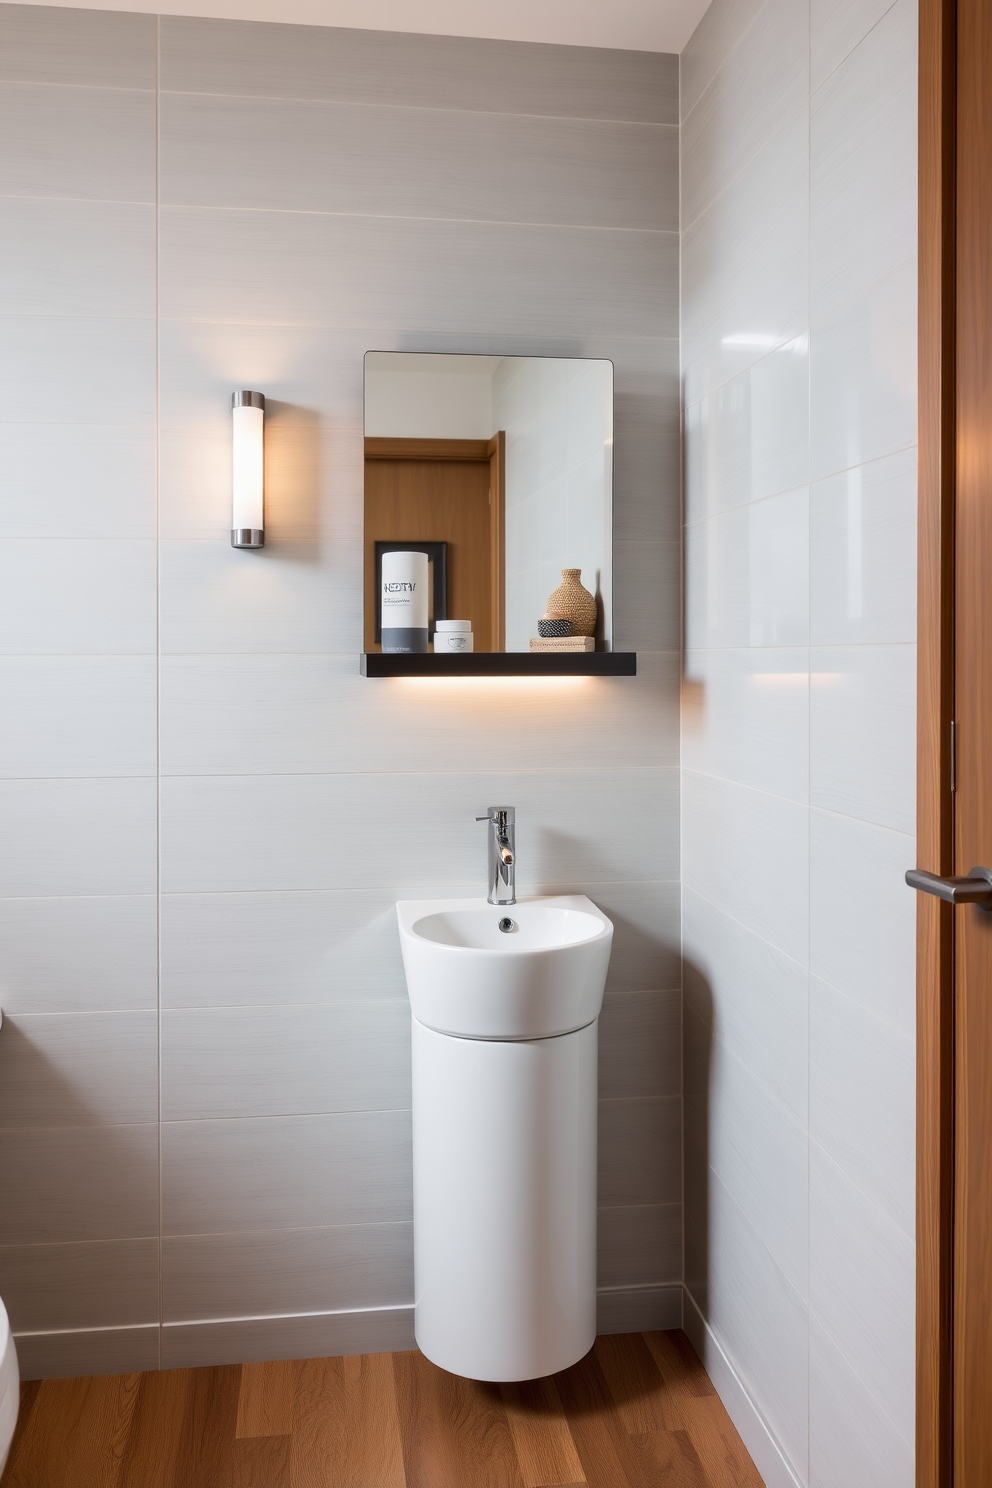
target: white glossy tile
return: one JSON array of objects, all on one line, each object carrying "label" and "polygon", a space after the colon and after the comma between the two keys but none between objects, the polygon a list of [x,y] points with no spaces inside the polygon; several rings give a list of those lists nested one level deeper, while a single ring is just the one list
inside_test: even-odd
[{"label": "white glossy tile", "polygon": [[419,680],[381,685],[359,676],[354,655],[185,655],[164,657],[162,668],[162,765],[165,774],[220,774],[390,770],[397,765],[397,738],[403,738],[403,769],[433,771],[442,759],[448,768],[499,769],[511,758],[515,769],[542,769],[552,757],[559,769],[635,767],[678,764],[677,653],[649,653],[638,657],[638,679],[569,680],[561,685],[506,681],[500,688],[500,729],[492,728],[493,690]]},{"label": "white glossy tile", "polygon": [[917,269],[915,258],[813,325],[811,336],[811,476],[814,480],[916,445]]},{"label": "white glossy tile", "polygon": [[810,997],[810,1128],[812,1136],[849,1178],[910,1236],[914,1233],[916,1188],[915,1111],[915,1041],[817,977],[812,977]]},{"label": "white glossy tile", "polygon": [[700,1235],[697,1216],[687,1216],[687,1242],[699,1252],[707,1275],[702,1310],[735,1371],[801,1482],[807,1457],[807,1403],[808,1315],[803,1303],[722,1184],[714,1176],[711,1186],[707,1230]]},{"label": "white glossy tile", "polygon": [[915,830],[916,709],[915,704],[916,648],[912,645],[811,648],[810,767],[810,798],[813,805],[910,834]]},{"label": "white glossy tile", "polygon": [[155,1009],[157,981],[157,914],[154,894],[115,897],[0,898],[0,1008],[12,1015]]},{"label": "white glossy tile", "polygon": [[123,778],[0,782],[0,897],[21,897],[81,895],[121,895],[154,893],[156,888],[156,792],[154,778]]},{"label": "white glossy tile", "polygon": [[[789,343],[806,331],[808,319],[808,110],[805,104],[784,119],[770,140],[696,220],[682,229],[682,356],[686,403],[693,403],[781,345]],[[734,243],[734,252],[728,255],[727,244]]]},{"label": "white glossy tile", "polygon": [[808,483],[809,399],[808,337],[803,335],[775,349],[685,410],[686,520],[690,523],[729,508],[803,486]]},{"label": "white glossy tile", "polygon": [[681,1099],[677,1097],[609,1100],[599,1102],[598,1153],[598,1202],[600,1207],[678,1203],[681,1199]]},{"label": "white glossy tile", "polygon": [[8,538],[0,542],[0,647],[5,655],[149,654],[155,651],[155,543],[140,541]]},{"label": "white glossy tile", "polygon": [[835,306],[861,292],[916,254],[918,161],[917,140],[917,0],[897,0],[814,97],[810,129],[810,221],[811,243],[810,274],[811,316],[818,321]]},{"label": "white glossy tile", "polygon": [[681,1203],[644,1205],[600,1209],[597,1218],[597,1279],[599,1287],[635,1287],[680,1282],[682,1273],[682,1216]]},{"label": "white glossy tile", "polygon": [[809,652],[805,649],[750,648],[729,650],[691,650],[686,653],[682,705],[684,766],[698,773],[717,776],[798,801],[809,800]]},{"label": "white glossy tile", "polygon": [[811,0],[811,87],[816,91],[869,34],[893,4],[893,0]]},{"label": "white glossy tile", "polygon": [[916,863],[914,838],[843,815],[814,810],[810,815],[810,970],[912,1038],[915,1034],[916,998],[916,895],[905,886],[904,873]]},{"label": "white glossy tile", "polygon": [[162,1120],[177,1121],[325,1113],[410,1108],[410,1011],[405,996],[402,1001],[343,1002],[333,1005],[277,1005],[170,1010],[163,1015],[161,1068]]},{"label": "white glossy tile", "polygon": [[683,883],[804,967],[808,962],[808,810],[804,806],[728,782],[683,771]]},{"label": "white glossy tile", "polygon": [[328,98],[356,103],[417,106],[678,124],[678,61],[673,55],[626,50],[547,45],[469,38],[322,27],[234,25],[227,21],[166,16],[162,18],[162,85],[165,90],[317,99]]},{"label": "white glossy tile", "polygon": [[813,1143],[811,1147],[810,1200],[810,1305],[812,1313],[860,1379],[870,1383],[874,1398],[903,1439],[913,1441],[915,1422],[915,1263],[913,1242]]},{"label": "white glossy tile", "polygon": [[810,1330],[810,1488],[848,1488],[855,1483],[871,1484],[873,1488],[912,1488],[916,1480],[913,1441],[904,1439],[876,1402],[869,1383],[860,1379],[814,1316]]},{"label": "white glossy tile", "polygon": [[712,0],[680,56],[681,115],[684,120],[720,68],[724,66],[746,31],[760,11],[766,0]]},{"label": "white glossy tile", "polygon": [[[103,1012],[44,1015],[14,1014],[5,1009],[0,1050],[0,1129],[48,1126],[114,1125],[156,1121],[158,1113],[158,1048],[157,1021],[154,1011]],[[18,1137],[8,1134],[6,1141],[15,1145]]]},{"label": "white glossy tile", "polygon": [[687,227],[751,160],[778,128],[780,121],[804,105],[808,94],[809,19],[807,7],[784,0],[768,0],[757,12],[748,4],[739,21],[739,38],[693,106],[683,106],[682,145],[682,222]]},{"label": "white glossy tile", "polygon": [[155,539],[155,428],[109,424],[0,423],[0,538]]},{"label": "white glossy tile", "polygon": [[799,965],[689,888],[683,894],[684,993],[686,1009],[697,1020],[696,1043],[700,1055],[686,1069],[686,1091],[698,1098],[708,1096],[714,1039],[734,1054],[802,1125],[808,1117],[808,974]]},{"label": "white glossy tile", "polygon": [[156,671],[154,657],[100,656],[0,657],[0,693],[7,703],[0,717],[0,777],[148,775],[156,771]]},{"label": "white glossy tile", "polygon": [[152,15],[7,4],[0,14],[0,77],[8,80],[54,84],[75,84],[93,87],[154,89],[156,22]]},{"label": "white glossy tile", "polygon": [[351,102],[228,95],[211,93],[164,93],[161,117],[162,200],[167,204],[376,215],[387,211],[393,217],[550,223],[678,231],[678,129],[673,126],[465,110],[454,130],[449,109],[362,105]]},{"label": "white glossy tile", "polygon": [[24,1129],[0,1146],[0,1178],[5,1199],[0,1215],[0,1246],[153,1237],[158,1229],[158,1127],[153,1123],[125,1126],[73,1126]]},{"label": "white glossy tile", "polygon": [[0,193],[9,196],[61,197],[154,203],[155,197],[155,94],[150,90],[64,86],[12,81],[0,83]]},{"label": "white glossy tile", "polygon": [[385,1111],[327,1115],[169,1123],[162,1127],[164,1231],[166,1235],[405,1221],[412,1219],[412,1187],[410,1111]]},{"label": "white glossy tile", "polygon": [[22,1380],[155,1371],[160,1367],[159,1341],[160,1331],[157,1323],[133,1327],[25,1334],[18,1337],[16,1343]]},{"label": "white glossy tile", "polygon": [[[725,1186],[800,1298],[806,1294],[808,1263],[807,1203],[808,1187],[808,1141],[804,1122],[797,1121],[719,1039],[712,1042],[709,1090],[705,1097],[687,1096],[686,1105],[697,1108],[686,1116],[687,1128],[691,1122],[697,1141],[705,1141],[705,1159],[709,1168]],[[688,1009],[687,1020],[696,1016]]]},{"label": "white glossy tile", "polygon": [[[517,335],[613,334],[675,336],[678,322],[678,233],[585,229],[580,228],[405,219],[400,233],[392,219],[171,207],[161,213],[161,311],[166,318],[336,326],[387,325],[395,330],[433,324],[436,333],[498,328],[504,341]],[[239,274],[230,274],[231,262],[239,262]]]},{"label": "white glossy tile", "polygon": [[155,426],[155,328],[152,319],[102,319],[78,317],[7,315],[0,318],[0,338],[5,354],[0,360],[0,401],[6,423],[65,424],[67,413],[78,423],[141,424],[146,430]]},{"label": "white glossy tile", "polygon": [[413,1243],[411,1222],[364,1224],[302,1229],[278,1229],[165,1237],[163,1248],[164,1317],[166,1322],[404,1306],[413,1303]]},{"label": "white glossy tile", "polygon": [[154,317],[155,307],[155,212],[154,205],[21,197],[5,201],[0,220],[0,249],[6,269],[0,284],[0,314]]},{"label": "white glossy tile", "polygon": [[348,652],[356,659],[363,643],[361,543],[355,539],[341,545],[324,542],[270,542],[256,553],[233,549],[228,541],[194,542],[165,541],[161,545],[161,645],[163,653]]},{"label": "white glossy tile", "polygon": [[[518,893],[531,893],[531,886],[614,880],[648,881],[652,874],[677,877],[677,772],[673,769],[629,771],[569,771],[541,774],[381,774],[325,776],[186,777],[162,782],[163,886],[165,893],[365,887],[400,874],[411,896],[423,886],[452,881],[480,893],[485,882],[484,845],[475,818],[492,801],[507,801],[517,807]],[[390,821],[396,842],[411,845],[386,867],[370,821]],[[618,819],[626,823],[622,838],[611,829]]]},{"label": "white glossy tile", "polygon": [[642,991],[611,993],[605,999],[599,1027],[599,1094],[601,1099],[668,1096],[679,1096],[681,1092],[681,992],[676,989],[671,991]]},{"label": "white glossy tile", "polygon": [[808,491],[804,488],[733,509],[694,524],[686,530],[686,614],[687,642],[690,650],[702,647],[781,647],[806,645],[808,638]]},{"label": "white glossy tile", "polygon": [[812,487],[810,495],[810,613],[811,641],[817,645],[843,644],[916,643],[917,460],[914,448],[863,465],[855,466]]},{"label": "white glossy tile", "polygon": [[158,1240],[143,1239],[0,1247],[0,1290],[14,1333],[22,1332],[120,1327],[156,1323],[158,1319]]}]

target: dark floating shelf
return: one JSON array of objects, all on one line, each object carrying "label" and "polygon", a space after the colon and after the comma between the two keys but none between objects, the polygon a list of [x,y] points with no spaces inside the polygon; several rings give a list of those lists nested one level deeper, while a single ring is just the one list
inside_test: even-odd
[{"label": "dark floating shelf", "polygon": [[368,677],[465,677],[636,676],[636,652],[612,652],[564,653],[563,654],[510,652],[458,654],[366,653],[360,656],[361,675]]}]

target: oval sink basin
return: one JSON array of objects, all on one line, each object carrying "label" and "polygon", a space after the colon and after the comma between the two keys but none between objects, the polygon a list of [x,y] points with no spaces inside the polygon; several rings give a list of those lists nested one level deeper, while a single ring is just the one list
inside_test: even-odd
[{"label": "oval sink basin", "polygon": [[[417,1021],[441,1033],[476,1039],[519,1040],[556,1036],[585,1026],[599,1016],[613,939],[613,923],[584,895],[522,899],[512,906],[494,906],[481,899],[399,902],[397,906],[402,954],[412,1011]],[[500,930],[500,921],[512,921],[508,930]]]}]

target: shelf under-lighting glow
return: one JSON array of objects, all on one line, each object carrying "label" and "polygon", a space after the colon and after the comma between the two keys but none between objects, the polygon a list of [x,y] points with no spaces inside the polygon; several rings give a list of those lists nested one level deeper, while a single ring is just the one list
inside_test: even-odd
[{"label": "shelf under-lighting glow", "polygon": [[474,652],[469,654],[365,653],[360,657],[361,675],[368,677],[427,677],[432,678],[477,677],[636,676],[636,652],[613,652],[576,653]]}]

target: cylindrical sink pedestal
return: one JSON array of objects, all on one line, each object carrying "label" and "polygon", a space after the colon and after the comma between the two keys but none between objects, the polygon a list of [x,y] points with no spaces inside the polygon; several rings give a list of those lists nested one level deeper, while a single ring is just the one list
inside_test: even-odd
[{"label": "cylindrical sink pedestal", "polygon": [[418,1346],[433,1363],[467,1378],[505,1382],[540,1377],[571,1366],[592,1347],[596,1330],[596,1179],[598,1018],[579,1030],[553,1037],[514,1041],[457,1037],[428,1028],[413,1018],[413,1118],[415,1329]]}]

